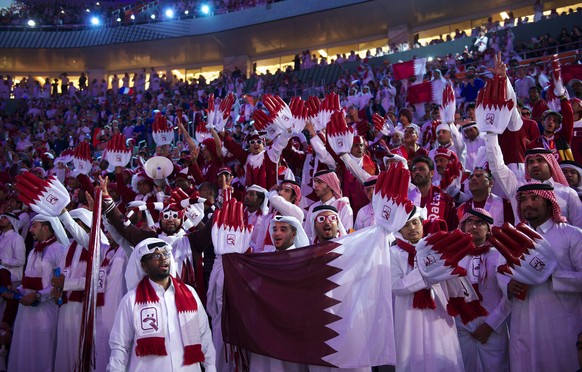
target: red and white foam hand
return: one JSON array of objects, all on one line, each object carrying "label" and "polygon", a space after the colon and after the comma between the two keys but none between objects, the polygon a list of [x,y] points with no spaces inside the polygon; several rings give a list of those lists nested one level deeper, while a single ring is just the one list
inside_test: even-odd
[{"label": "red and white foam hand", "polygon": [[127,149],[125,136],[122,134],[115,134],[107,144],[107,151],[105,157],[109,164],[116,167],[117,166],[124,167],[128,164],[131,159],[131,150]]},{"label": "red and white foam hand", "polygon": [[558,97],[564,96],[567,92],[564,86],[562,76],[561,70],[561,66],[557,55],[554,55],[551,60],[551,67],[552,71],[551,75],[554,86],[553,93]]},{"label": "red and white foam hand", "polygon": [[348,127],[344,116],[343,112],[338,110],[332,115],[330,120],[327,125],[326,130],[327,141],[328,143],[335,153],[339,155],[350,152],[352,147],[354,134],[353,133],[353,129]]},{"label": "red and white foam hand", "polygon": [[231,93],[222,100],[217,107],[215,103],[215,98],[213,94],[210,94],[208,101],[207,127],[208,129],[215,128],[216,131],[219,132],[223,131],[231,112],[232,106],[235,100],[235,96]]},{"label": "red and white foam hand", "polygon": [[392,131],[391,122],[392,121],[388,118],[384,118],[375,112],[372,118],[375,130],[385,136],[389,136]]},{"label": "red and white foam hand", "polygon": [[54,162],[55,164],[59,162],[66,164],[72,161],[73,159],[74,154],[73,149],[69,148],[61,152],[60,156],[56,158]]},{"label": "red and white foam hand", "polygon": [[475,114],[478,128],[481,133],[491,133],[500,134],[504,132],[510,121],[513,109],[516,103],[513,97],[513,93],[507,90],[512,88],[508,86],[507,78],[496,76],[487,82],[485,86],[479,92],[477,99]]},{"label": "red and white foam hand", "polygon": [[374,214],[374,220],[376,224],[382,227],[390,233],[394,233],[400,230],[406,223],[410,214],[413,210],[414,206],[408,198],[408,188],[410,181],[410,172],[400,161],[389,165],[387,170],[381,173],[378,178],[375,187],[375,192],[373,196],[372,203]]},{"label": "red and white foam hand", "polygon": [[160,113],[162,112],[157,112],[155,116],[154,122],[152,126],[152,136],[155,142],[159,146],[165,145],[167,144],[171,144],[174,138],[174,134],[173,130],[169,128],[167,122],[167,118]]},{"label": "red and white foam hand", "polygon": [[456,158],[452,158],[449,162],[442,176],[440,184],[441,189],[446,191],[445,192],[452,197],[454,197],[460,192],[463,169],[462,165]]},{"label": "red and white foam hand", "polygon": [[420,241],[416,246],[416,256],[418,269],[423,277],[430,283],[437,283],[457,277],[466,275],[466,271],[459,263],[465,256],[475,249],[471,236],[457,229],[452,232],[439,232],[431,234]]},{"label": "red and white foam hand", "polygon": [[440,111],[441,122],[450,124],[454,123],[454,117],[456,109],[455,94],[453,89],[451,85],[447,84],[443,90],[442,105]]},{"label": "red and white foam hand", "polygon": [[320,105],[318,113],[315,120],[314,127],[317,132],[318,132],[326,128],[333,114],[341,109],[340,106],[339,96],[333,92],[327,95]]},{"label": "red and white foam hand", "polygon": [[290,109],[286,103],[279,96],[267,94],[263,98],[263,102],[270,114],[270,121],[275,125],[279,127],[283,131],[287,131],[292,129],[293,123],[293,116]]},{"label": "red and white foam hand", "polygon": [[289,106],[293,116],[292,133],[301,133],[305,127],[307,121],[309,116],[309,109],[306,102],[304,102],[301,98],[296,96],[292,98]]},{"label": "red and white foam hand", "polygon": [[508,223],[504,223],[501,228],[497,227],[493,227],[490,241],[506,259],[507,264],[498,267],[498,271],[508,275],[519,282],[530,285],[536,285],[545,282],[555,270],[557,266],[557,259],[548,241],[541,236],[525,224],[521,223],[514,227]]},{"label": "red and white foam hand", "polygon": [[206,126],[207,125],[203,122],[199,122],[195,130],[195,135],[196,141],[200,144],[205,140],[209,138],[212,138],[212,134]]},{"label": "red and white foam hand", "polygon": [[274,124],[271,120],[270,116],[262,110],[256,110],[253,114],[254,126],[257,131],[262,132],[266,132],[265,137],[271,141],[275,139],[282,131],[282,130],[279,126]]},{"label": "red and white foam hand", "polygon": [[88,142],[83,141],[78,144],[75,148],[73,154],[73,163],[76,171],[81,174],[88,175],[92,168],[92,162],[93,160],[90,154],[90,148]]},{"label": "red and white foam hand", "polygon": [[224,203],[221,209],[217,210],[214,214],[213,223],[211,234],[212,240],[216,254],[219,255],[231,253],[243,253],[247,251],[250,245],[251,236],[253,229],[253,225],[244,225],[243,204],[232,198]]},{"label": "red and white foam hand", "polygon": [[312,96],[311,95],[305,103],[306,108],[307,107],[308,111],[308,115],[307,120],[311,120],[314,125],[314,129],[317,131],[316,125],[318,125],[317,118],[318,117],[321,103],[318,97]]},{"label": "red and white foam hand", "polygon": [[60,215],[63,210],[70,202],[70,196],[67,190],[54,175],[45,180],[40,179],[28,171],[16,177],[16,183],[15,188],[19,193],[19,199],[37,213],[55,217]]}]

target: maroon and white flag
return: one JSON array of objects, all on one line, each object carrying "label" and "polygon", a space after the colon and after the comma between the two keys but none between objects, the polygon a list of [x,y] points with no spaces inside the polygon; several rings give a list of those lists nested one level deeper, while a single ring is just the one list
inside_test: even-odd
[{"label": "maroon and white flag", "polygon": [[393,75],[394,79],[398,80],[407,79],[414,76],[424,75],[426,72],[426,66],[427,58],[418,58],[409,61],[398,63],[392,65]]},{"label": "maroon and white flag", "polygon": [[222,321],[224,341],[252,352],[291,362],[346,368],[366,367],[396,363],[392,304],[389,245],[390,234],[379,225],[343,237],[335,241],[287,251],[259,254],[228,254],[221,256],[225,273]]}]

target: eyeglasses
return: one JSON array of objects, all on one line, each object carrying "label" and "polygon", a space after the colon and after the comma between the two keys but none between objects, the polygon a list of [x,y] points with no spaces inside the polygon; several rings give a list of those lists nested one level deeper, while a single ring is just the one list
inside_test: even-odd
[{"label": "eyeglasses", "polygon": [[261,140],[250,140],[249,143],[251,145],[257,144],[259,145],[263,144],[263,141]]},{"label": "eyeglasses", "polygon": [[467,219],[466,221],[465,219],[465,224],[470,226],[471,225],[475,226],[476,227],[481,227],[486,225],[487,224],[485,221],[478,219]]},{"label": "eyeglasses", "polygon": [[168,212],[164,212],[162,216],[163,219],[171,219],[169,218],[178,219],[179,217],[179,213],[174,211],[166,211]]},{"label": "eyeglasses", "polygon": [[331,215],[321,215],[316,217],[315,220],[315,221],[319,223],[323,223],[326,221],[331,222],[329,223],[336,222],[338,219],[337,215],[333,214],[329,214]]},{"label": "eyeglasses", "polygon": [[169,252],[165,251],[162,253],[153,253],[146,259],[149,260],[161,261],[161,260],[169,258],[171,254]]},{"label": "eyeglasses", "polygon": [[531,116],[531,112],[527,111],[522,111],[521,114],[523,116]]}]

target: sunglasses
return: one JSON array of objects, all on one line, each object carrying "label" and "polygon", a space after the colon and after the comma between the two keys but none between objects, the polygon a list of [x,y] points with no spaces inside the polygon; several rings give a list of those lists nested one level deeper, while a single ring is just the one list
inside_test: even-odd
[{"label": "sunglasses", "polygon": [[321,215],[316,217],[315,220],[315,221],[319,223],[323,223],[326,221],[331,222],[329,223],[336,222],[338,219],[337,215],[333,214],[330,215]]},{"label": "sunglasses", "polygon": [[169,252],[165,251],[162,253],[154,253],[150,255],[147,259],[148,260],[161,261],[161,260],[169,258],[171,254]]},{"label": "sunglasses", "polygon": [[164,212],[162,216],[163,219],[167,219],[171,218],[178,219],[179,217],[179,213],[174,211],[166,211],[168,212]]},{"label": "sunglasses", "polygon": [[527,111],[522,111],[521,114],[523,116],[531,116],[531,112]]},{"label": "sunglasses", "polygon": [[251,145],[257,144],[259,145],[263,144],[263,141],[261,140],[250,140],[249,143]]}]

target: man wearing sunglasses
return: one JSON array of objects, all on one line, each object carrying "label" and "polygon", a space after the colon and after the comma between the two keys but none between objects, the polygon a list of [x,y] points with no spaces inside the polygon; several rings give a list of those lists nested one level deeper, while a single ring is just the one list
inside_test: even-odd
[{"label": "man wearing sunglasses", "polygon": [[334,239],[340,236],[346,235],[346,231],[339,217],[338,211],[335,207],[326,205],[321,205],[314,208],[311,217],[311,224],[315,233],[312,243],[314,244]]},{"label": "man wearing sunglasses", "polygon": [[128,271],[132,271],[139,281],[123,298],[117,312],[113,329],[109,342],[112,351],[108,367],[109,371],[142,370],[155,370],[160,371],[184,368],[200,371],[202,364],[206,371],[215,371],[215,352],[207,315],[201,302],[194,289],[175,277],[175,271],[172,253],[172,247],[162,240],[153,237],[142,241],[137,245],[128,265]]}]

